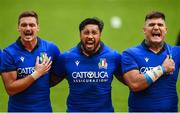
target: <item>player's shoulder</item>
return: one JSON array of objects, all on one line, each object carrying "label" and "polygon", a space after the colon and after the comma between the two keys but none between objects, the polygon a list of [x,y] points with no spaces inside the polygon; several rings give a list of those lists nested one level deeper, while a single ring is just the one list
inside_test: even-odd
[{"label": "player's shoulder", "polygon": [[172,49],[179,50],[180,50],[180,46],[176,46],[175,44],[175,46],[173,45],[167,44],[168,47]]},{"label": "player's shoulder", "polygon": [[17,46],[16,42],[13,43],[4,48],[2,51],[12,53],[16,51],[17,47]]},{"label": "player's shoulder", "polygon": [[66,58],[76,57],[80,55],[79,54],[80,52],[78,47],[76,46],[72,48],[71,48],[63,53],[62,54],[63,57]]},{"label": "player's shoulder", "polygon": [[115,58],[116,59],[117,58],[121,58],[121,54],[117,51],[116,50],[111,48],[108,46],[104,44],[103,49],[100,55],[101,57],[101,55],[104,56],[104,55],[112,59]]},{"label": "player's shoulder", "polygon": [[180,55],[180,46],[176,46],[167,44],[167,48],[169,52],[170,51],[173,53],[171,54]]},{"label": "player's shoulder", "polygon": [[115,52],[115,50],[109,47],[109,46],[105,44],[101,45],[103,46],[104,51],[109,52]]},{"label": "player's shoulder", "polygon": [[142,45],[135,45],[137,46],[133,46],[124,50],[122,53],[131,53],[132,54],[137,53],[142,51]]},{"label": "player's shoulder", "polygon": [[119,53],[114,49],[105,44],[102,44],[103,49],[103,53],[104,52],[112,54],[121,54]]},{"label": "player's shoulder", "polygon": [[51,51],[55,51],[60,49],[58,47],[55,43],[54,45],[54,42],[46,40],[43,39],[38,37],[38,40],[42,49],[46,49]]},{"label": "player's shoulder", "polygon": [[39,40],[41,44],[49,46],[56,46],[54,43],[54,42],[43,39],[38,37],[38,42]]}]

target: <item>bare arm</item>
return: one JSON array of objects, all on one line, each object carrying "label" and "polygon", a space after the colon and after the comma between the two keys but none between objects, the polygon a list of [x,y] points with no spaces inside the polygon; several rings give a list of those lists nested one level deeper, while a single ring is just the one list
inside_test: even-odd
[{"label": "bare arm", "polygon": [[143,90],[144,89],[148,87],[149,86],[146,80],[147,79],[145,79],[143,74],[140,74],[139,70],[130,70],[132,71],[128,71],[128,72],[124,74],[123,79],[124,77],[125,82],[131,90],[136,92],[137,91]]},{"label": "bare arm", "polygon": [[[132,91],[137,92],[135,91],[140,91],[145,89],[150,85],[145,77],[145,74],[140,74],[139,70],[131,70],[127,72],[126,72],[123,77],[125,81],[125,82]],[[174,65],[174,61],[167,56],[167,57],[164,61],[162,65],[164,67],[166,74],[168,74],[174,71],[175,67]],[[164,74],[162,73],[164,72],[160,73],[159,72],[159,77],[157,79]]]},{"label": "bare arm", "polygon": [[11,96],[23,91],[27,88],[37,79],[42,76],[46,73],[48,72],[51,67],[52,61],[50,61],[50,59],[46,61],[44,59],[43,61],[40,65],[39,62],[39,57],[37,57],[36,62],[35,68],[35,72],[33,74],[29,75],[24,78],[16,80],[17,76],[17,72],[15,71],[8,72],[4,72],[2,73],[2,77],[5,87],[6,90],[9,95]]},{"label": "bare arm", "polygon": [[2,73],[2,77],[5,87],[6,90],[9,95],[11,96],[20,92],[21,92],[31,85],[35,80],[31,77],[33,76],[28,76],[22,79],[16,80],[17,76],[17,72],[15,71],[11,71],[13,72],[4,72]]}]

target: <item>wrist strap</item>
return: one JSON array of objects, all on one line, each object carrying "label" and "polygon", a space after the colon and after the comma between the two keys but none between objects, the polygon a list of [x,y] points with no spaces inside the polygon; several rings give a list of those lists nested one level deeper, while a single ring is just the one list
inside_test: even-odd
[{"label": "wrist strap", "polygon": [[148,71],[146,71],[146,74],[145,72],[144,77],[149,85],[156,81],[156,80],[164,74],[166,73],[165,68],[164,67],[159,65],[160,66],[155,67],[152,69]]},{"label": "wrist strap", "polygon": [[34,80],[36,80],[41,76],[39,76],[37,71],[34,71],[31,75]]}]

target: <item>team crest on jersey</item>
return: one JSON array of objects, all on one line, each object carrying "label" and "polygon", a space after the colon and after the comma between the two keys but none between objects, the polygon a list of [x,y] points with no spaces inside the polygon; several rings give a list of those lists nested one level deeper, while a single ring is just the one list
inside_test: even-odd
[{"label": "team crest on jersey", "polygon": [[150,59],[146,57],[144,58],[146,62],[150,61],[148,60]]},{"label": "team crest on jersey", "polygon": [[[40,62],[42,62],[45,59],[45,60],[48,60],[48,57],[44,57],[47,56],[47,53],[43,52],[40,53]],[[46,58],[46,59],[45,58]]]},{"label": "team crest on jersey", "polygon": [[101,58],[99,63],[98,64],[99,68],[101,69],[102,68],[107,69],[108,64],[107,63],[105,58]]}]

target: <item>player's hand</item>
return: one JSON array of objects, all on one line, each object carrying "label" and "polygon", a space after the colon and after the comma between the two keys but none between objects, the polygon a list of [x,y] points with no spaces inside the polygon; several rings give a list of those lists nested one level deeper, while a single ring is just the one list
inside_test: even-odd
[{"label": "player's hand", "polygon": [[51,57],[48,58],[46,54],[42,60],[42,63],[39,63],[39,57],[38,55],[36,59],[35,70],[39,76],[41,76],[45,74],[50,70],[52,62],[51,59]]},{"label": "player's hand", "polygon": [[165,69],[166,73],[167,74],[171,74],[175,69],[175,64],[172,58],[171,59],[169,55],[168,54],[162,65]]}]

